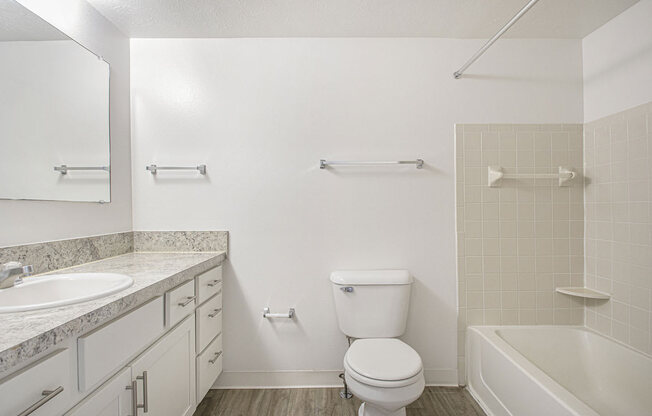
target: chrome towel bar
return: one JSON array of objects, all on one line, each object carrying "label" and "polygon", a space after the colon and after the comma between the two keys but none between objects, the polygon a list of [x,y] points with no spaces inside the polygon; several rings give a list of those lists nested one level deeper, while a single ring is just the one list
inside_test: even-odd
[{"label": "chrome towel bar", "polygon": [[146,170],[151,172],[152,174],[156,174],[158,170],[197,170],[200,174],[205,175],[206,173],[206,166],[205,164],[194,166],[159,166],[155,164],[150,164],[152,165],[146,166]]},{"label": "chrome towel bar", "polygon": [[110,170],[108,166],[78,166],[72,167],[74,166],[69,166],[65,165],[55,166],[53,171],[57,171],[64,175],[68,173],[68,171],[105,171],[109,172]]},{"label": "chrome towel bar", "polygon": [[425,162],[421,159],[411,160],[387,161],[333,161],[322,159],[320,161],[320,169],[324,169],[329,166],[371,166],[394,165],[403,165],[407,164],[416,165],[416,169],[422,169]]},{"label": "chrome towel bar", "polygon": [[263,309],[263,317],[266,318],[287,318],[291,319],[294,318],[295,314],[295,310],[294,308],[290,308],[288,312],[289,313],[270,313],[270,309],[271,308],[267,307]]}]

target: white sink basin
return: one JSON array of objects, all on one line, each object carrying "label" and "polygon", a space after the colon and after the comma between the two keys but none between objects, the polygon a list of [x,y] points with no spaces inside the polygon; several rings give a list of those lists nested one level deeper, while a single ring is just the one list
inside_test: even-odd
[{"label": "white sink basin", "polygon": [[57,274],[25,278],[23,283],[7,289],[0,289],[0,313],[18,312],[49,308],[78,303],[107,296],[130,287],[133,283],[133,278],[127,275],[111,273],[73,273],[69,274]]}]

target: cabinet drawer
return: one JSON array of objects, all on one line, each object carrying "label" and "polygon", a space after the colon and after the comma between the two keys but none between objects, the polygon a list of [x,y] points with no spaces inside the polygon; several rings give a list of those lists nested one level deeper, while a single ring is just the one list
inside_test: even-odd
[{"label": "cabinet drawer", "polygon": [[218,266],[201,274],[196,277],[197,287],[196,291],[197,295],[198,304],[200,304],[207,300],[220,291],[222,287],[222,266]]},{"label": "cabinet drawer", "polygon": [[195,307],[195,280],[191,280],[165,293],[165,325],[169,328],[173,326],[191,313],[192,313]]},{"label": "cabinet drawer", "polygon": [[74,378],[70,373],[73,360],[70,349],[64,349],[55,352],[13,375],[8,377],[0,382],[0,414],[10,416],[21,414],[40,401],[46,401],[42,406],[30,413],[31,416],[47,416],[60,415],[72,405],[72,392],[75,387]]},{"label": "cabinet drawer", "polygon": [[222,331],[222,294],[220,292],[201,306],[196,309],[196,316],[197,352],[201,352],[210,342],[216,335]]},{"label": "cabinet drawer", "polygon": [[201,402],[204,397],[222,372],[222,363],[223,359],[222,354],[222,336],[221,334],[211,342],[204,352],[201,353],[197,358],[197,403]]},{"label": "cabinet drawer", "polygon": [[143,350],[162,334],[164,329],[163,314],[163,297],[159,297],[146,304],[78,339],[78,356],[79,388],[81,392],[85,392],[123,365],[131,358]]}]

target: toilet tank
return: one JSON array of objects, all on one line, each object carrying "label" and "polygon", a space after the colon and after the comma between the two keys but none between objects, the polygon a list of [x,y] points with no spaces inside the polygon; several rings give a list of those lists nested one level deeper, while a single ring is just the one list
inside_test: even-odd
[{"label": "toilet tank", "polygon": [[342,332],[348,336],[355,338],[389,338],[401,336],[405,332],[409,306],[411,286],[413,280],[408,270],[369,270],[365,271],[335,271],[330,276],[339,326]]}]

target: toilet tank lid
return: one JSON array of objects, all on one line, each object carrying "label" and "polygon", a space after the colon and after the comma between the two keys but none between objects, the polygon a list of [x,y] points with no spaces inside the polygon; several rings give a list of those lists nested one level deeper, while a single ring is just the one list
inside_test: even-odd
[{"label": "toilet tank lid", "polygon": [[401,285],[410,284],[414,281],[408,270],[357,270],[355,271],[336,271],[332,272],[330,278],[331,282],[340,285]]}]

